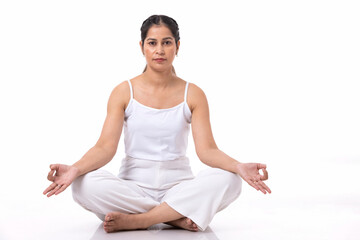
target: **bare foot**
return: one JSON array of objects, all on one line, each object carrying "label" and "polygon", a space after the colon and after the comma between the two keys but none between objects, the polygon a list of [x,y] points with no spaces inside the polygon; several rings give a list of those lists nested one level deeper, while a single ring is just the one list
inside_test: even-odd
[{"label": "bare foot", "polygon": [[165,223],[176,227],[178,227],[187,230],[196,232],[197,231],[199,230],[197,226],[190,218],[185,217],[180,219],[172,221]]},{"label": "bare foot", "polygon": [[135,216],[137,215],[126,214],[118,212],[111,212],[113,213],[109,213],[105,216],[105,220],[103,226],[104,226],[104,230],[108,233],[113,232],[124,230],[147,229],[146,228],[143,223]]}]

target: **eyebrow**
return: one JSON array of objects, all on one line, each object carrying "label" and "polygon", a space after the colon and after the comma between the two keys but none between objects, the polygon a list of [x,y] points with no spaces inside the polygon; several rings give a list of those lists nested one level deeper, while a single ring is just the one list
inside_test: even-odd
[{"label": "eyebrow", "polygon": [[[145,41],[157,41],[157,39],[153,38],[149,38]],[[161,40],[168,40],[168,39],[172,40],[175,38],[171,37],[166,37]]]}]

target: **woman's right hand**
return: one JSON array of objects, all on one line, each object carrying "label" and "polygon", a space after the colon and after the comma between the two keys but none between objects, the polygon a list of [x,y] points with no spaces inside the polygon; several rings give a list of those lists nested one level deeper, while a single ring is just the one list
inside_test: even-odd
[{"label": "woman's right hand", "polygon": [[49,181],[53,182],[43,193],[45,196],[47,193],[47,197],[49,197],[53,195],[57,195],[64,191],[68,186],[70,186],[73,181],[78,177],[79,171],[77,167],[61,164],[53,164],[51,165],[50,166],[50,172],[48,173],[48,177],[47,177]]}]

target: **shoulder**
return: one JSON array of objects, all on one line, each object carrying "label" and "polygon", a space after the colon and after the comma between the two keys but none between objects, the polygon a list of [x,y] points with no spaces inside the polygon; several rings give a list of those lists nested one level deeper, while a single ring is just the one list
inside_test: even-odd
[{"label": "shoulder", "polygon": [[127,80],[126,80],[115,86],[110,95],[109,100],[109,105],[115,106],[113,105],[120,106],[125,110],[128,103],[130,99],[130,88],[129,84]]},{"label": "shoulder", "polygon": [[127,80],[123,81],[121,83],[114,87],[113,92],[112,90],[112,94],[115,93],[122,95],[126,95],[126,94],[130,96],[130,88],[129,84]]},{"label": "shoulder", "polygon": [[203,106],[207,106],[207,100],[205,92],[198,86],[197,85],[193,83],[189,83],[188,90],[188,95],[187,99],[189,107],[191,110],[192,111],[198,107]]}]

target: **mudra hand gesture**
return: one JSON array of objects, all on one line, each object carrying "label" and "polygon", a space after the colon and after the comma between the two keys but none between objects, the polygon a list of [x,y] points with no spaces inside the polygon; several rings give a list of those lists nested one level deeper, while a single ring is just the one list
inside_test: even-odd
[{"label": "mudra hand gesture", "polygon": [[[271,191],[269,187],[262,181],[264,181],[268,179],[268,173],[266,169],[266,165],[265,164],[257,163],[241,163],[237,165],[238,174],[242,177],[241,178],[244,180],[251,186],[255,188],[255,189],[259,191],[259,190],[265,194],[268,193],[266,192],[271,193]],[[262,170],[263,174],[262,176],[258,170]]]},{"label": "mudra hand gesture", "polygon": [[57,195],[62,192],[77,178],[78,174],[78,169],[75,167],[67,165],[61,164],[53,164],[51,165],[50,166],[50,172],[48,173],[48,177],[47,177],[49,181],[53,182],[43,193],[45,196],[47,193],[47,198],[53,195]]}]

